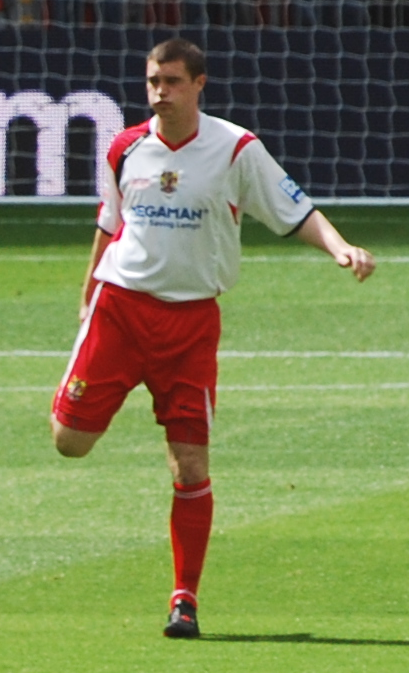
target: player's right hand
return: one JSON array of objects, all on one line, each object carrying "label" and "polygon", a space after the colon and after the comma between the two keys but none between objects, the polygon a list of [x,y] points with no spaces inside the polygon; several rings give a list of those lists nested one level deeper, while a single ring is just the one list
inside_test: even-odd
[{"label": "player's right hand", "polygon": [[80,307],[79,314],[79,319],[82,324],[86,318],[87,317],[89,308],[88,305],[83,305]]}]

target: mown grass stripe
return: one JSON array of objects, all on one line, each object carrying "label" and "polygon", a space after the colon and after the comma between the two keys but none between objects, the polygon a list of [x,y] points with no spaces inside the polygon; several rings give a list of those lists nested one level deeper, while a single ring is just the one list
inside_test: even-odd
[{"label": "mown grass stripe", "polygon": [[[240,258],[243,263],[305,263],[334,263],[334,260],[329,256],[324,254],[318,255],[309,255],[311,254],[299,255],[290,254],[288,255],[257,255],[251,256],[245,255]],[[51,254],[47,255],[25,254],[6,254],[0,255],[0,262],[21,262],[26,263],[33,262],[37,263],[42,262],[64,262],[85,261],[89,259],[89,254],[79,255],[75,255]],[[409,263],[409,256],[376,256],[377,263],[401,264],[405,264]]]},{"label": "mown grass stripe", "polygon": [[[246,385],[248,384],[220,385],[216,387],[219,392],[263,392],[286,391],[338,391],[361,390],[401,390],[409,388],[409,382],[382,382],[384,383],[354,384],[333,383],[327,384],[290,384],[286,385],[268,384]],[[0,386],[0,393],[33,392],[51,392],[55,390],[55,386]],[[147,390],[143,384],[134,389],[137,391]]]},{"label": "mown grass stripe", "polygon": [[[335,358],[368,359],[405,359],[409,357],[409,353],[402,351],[331,351],[327,350],[317,351],[252,351],[220,350],[217,356],[222,359],[227,358],[247,359],[264,358],[275,358],[279,359],[294,358],[308,359]],[[0,351],[0,358],[17,358],[21,357],[44,358],[65,358],[71,356],[71,351],[43,350],[17,349],[15,350],[6,350]]]}]

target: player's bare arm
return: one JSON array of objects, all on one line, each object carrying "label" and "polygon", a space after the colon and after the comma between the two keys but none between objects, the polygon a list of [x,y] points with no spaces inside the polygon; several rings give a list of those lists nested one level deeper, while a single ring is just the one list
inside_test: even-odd
[{"label": "player's bare arm", "polygon": [[311,213],[297,233],[298,238],[308,244],[318,248],[330,254],[341,267],[350,267],[357,279],[361,282],[371,275],[375,269],[375,261],[371,253],[364,249],[350,244],[347,242],[329,221],[320,211],[315,210]]},{"label": "player's bare arm", "polygon": [[79,316],[81,321],[85,319],[92,296],[98,281],[93,277],[93,273],[99,262],[106,248],[111,240],[111,236],[98,227],[95,234],[89,262],[84,279],[81,295],[80,308]]}]

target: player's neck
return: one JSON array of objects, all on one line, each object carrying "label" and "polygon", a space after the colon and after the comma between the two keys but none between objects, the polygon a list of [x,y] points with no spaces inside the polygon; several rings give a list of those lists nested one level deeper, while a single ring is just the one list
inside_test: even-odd
[{"label": "player's neck", "polygon": [[197,133],[199,125],[199,115],[196,113],[188,118],[178,120],[174,120],[159,118],[157,130],[158,134],[164,138],[170,145],[178,145],[192,137]]}]

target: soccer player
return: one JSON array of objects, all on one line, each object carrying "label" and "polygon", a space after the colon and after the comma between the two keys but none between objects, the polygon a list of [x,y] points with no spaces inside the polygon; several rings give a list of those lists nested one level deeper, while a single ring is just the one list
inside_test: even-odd
[{"label": "soccer player", "polygon": [[90,262],[83,288],[80,316],[83,321],[68,366],[53,402],[52,429],[56,446],[63,456],[84,457],[104,432],[130,391],[143,381],[151,393],[156,421],[165,427],[174,492],[170,526],[174,565],[174,586],[170,601],[170,617],[164,631],[165,636],[185,638],[200,636],[197,618],[197,594],[211,527],[213,502],[209,469],[208,439],[214,410],[217,369],[216,354],[220,332],[219,310],[216,298],[237,282],[240,257],[240,224],[243,212],[251,215],[281,236],[293,235],[330,254],[341,267],[350,267],[360,282],[372,273],[375,263],[369,251],[348,244],[300,188],[272,158],[254,133],[199,111],[199,96],[206,82],[205,59],[202,51],[190,42],[177,38],[158,44],[147,57],[147,95],[155,115],[146,122],[122,131],[113,141],[108,154],[107,176]]}]

